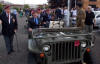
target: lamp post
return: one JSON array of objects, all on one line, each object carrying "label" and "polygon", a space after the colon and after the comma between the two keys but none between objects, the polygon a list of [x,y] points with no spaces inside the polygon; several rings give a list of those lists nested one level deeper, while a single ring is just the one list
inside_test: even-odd
[{"label": "lamp post", "polygon": [[25,0],[24,1],[24,6],[25,4]]},{"label": "lamp post", "polygon": [[68,2],[68,18],[67,25],[69,28],[70,22],[70,0],[68,0],[67,4]]},{"label": "lamp post", "polygon": [[75,8],[76,6],[77,0],[75,0]]},{"label": "lamp post", "polygon": [[45,11],[46,5],[47,4],[43,4],[43,7]]}]

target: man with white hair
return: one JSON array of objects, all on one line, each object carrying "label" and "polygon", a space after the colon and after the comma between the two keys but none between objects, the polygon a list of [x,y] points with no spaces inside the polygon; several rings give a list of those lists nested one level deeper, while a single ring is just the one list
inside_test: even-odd
[{"label": "man with white hair", "polygon": [[[90,6],[89,5],[86,11],[86,15],[85,24],[85,29],[87,33],[92,33],[93,29],[93,25],[95,25],[95,19],[94,21],[95,15],[93,11],[92,13],[92,7]],[[91,42],[91,46],[94,46],[94,44],[95,43]],[[92,38],[93,37],[89,38],[92,39]]]},{"label": "man with white hair", "polygon": [[95,24],[94,20],[95,16],[94,12],[92,12],[92,10],[91,6],[88,6],[87,11],[86,9],[86,13],[85,26],[86,32],[91,33],[93,29],[93,24]]}]

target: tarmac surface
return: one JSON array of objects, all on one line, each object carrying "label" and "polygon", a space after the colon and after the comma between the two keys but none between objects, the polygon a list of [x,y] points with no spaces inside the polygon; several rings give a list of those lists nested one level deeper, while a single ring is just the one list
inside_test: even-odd
[{"label": "tarmac surface", "polygon": [[[17,36],[18,42],[17,41],[15,36],[14,41],[14,48],[15,52],[10,55],[7,55],[6,48],[5,47],[5,43],[3,37],[4,36],[0,36],[0,64],[35,64],[32,58],[31,59],[31,55],[29,58],[27,46],[27,40],[28,42],[27,38],[28,40],[27,34],[25,28],[24,30],[25,20],[26,18],[25,17],[19,18],[18,16],[18,26],[19,28],[17,32]],[[100,64],[100,31],[95,31],[96,39],[94,49],[93,47],[91,52],[93,64]],[[30,61],[31,62],[28,61],[29,59],[33,61],[32,62]],[[17,45],[18,43],[18,48],[17,49]],[[0,27],[1,29],[1,24]]]}]

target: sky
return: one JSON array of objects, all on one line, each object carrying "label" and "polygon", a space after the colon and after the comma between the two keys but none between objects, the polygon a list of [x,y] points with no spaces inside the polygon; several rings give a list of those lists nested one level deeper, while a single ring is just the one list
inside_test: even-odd
[{"label": "sky", "polygon": [[15,4],[25,4],[23,3],[28,4],[43,4],[47,3],[47,0],[4,0]]}]

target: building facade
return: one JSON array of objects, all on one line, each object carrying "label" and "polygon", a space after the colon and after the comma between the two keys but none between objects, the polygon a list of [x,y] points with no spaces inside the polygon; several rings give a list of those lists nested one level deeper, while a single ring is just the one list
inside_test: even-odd
[{"label": "building facade", "polygon": [[[67,6],[67,1],[69,0],[48,0],[49,4],[49,5],[51,8],[62,7]],[[75,4],[74,0],[70,0],[71,2],[71,6],[74,6]]]},{"label": "building facade", "polygon": [[92,6],[94,8],[100,8],[100,0],[82,0],[83,4],[83,8],[85,8],[86,9],[88,5]]},{"label": "building facade", "polygon": [[[78,2],[82,2],[83,4],[83,8],[85,8],[86,9],[88,5],[92,6],[94,8],[100,8],[100,0],[70,0],[71,5],[69,6],[74,7],[76,6],[74,5]],[[67,1],[69,0],[50,0],[48,1],[51,8],[54,8],[59,6],[60,7],[67,6]]]}]

